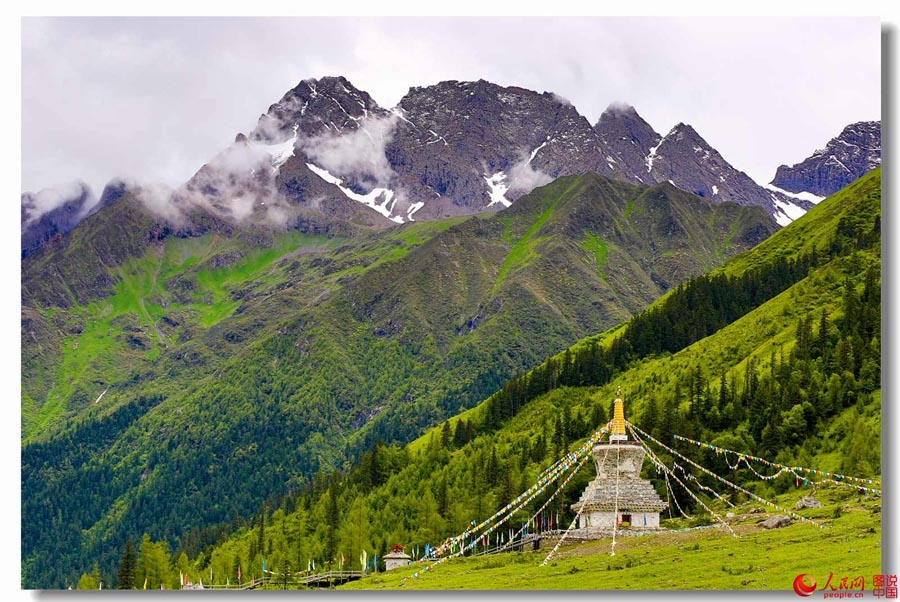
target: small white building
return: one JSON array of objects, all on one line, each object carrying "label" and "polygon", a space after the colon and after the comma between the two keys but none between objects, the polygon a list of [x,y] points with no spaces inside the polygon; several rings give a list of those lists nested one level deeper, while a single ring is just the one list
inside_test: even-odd
[{"label": "small white building", "polygon": [[411,557],[404,552],[404,547],[401,545],[396,545],[391,546],[391,551],[383,557],[385,561],[385,566],[387,571],[402,567],[409,565],[412,561]]}]

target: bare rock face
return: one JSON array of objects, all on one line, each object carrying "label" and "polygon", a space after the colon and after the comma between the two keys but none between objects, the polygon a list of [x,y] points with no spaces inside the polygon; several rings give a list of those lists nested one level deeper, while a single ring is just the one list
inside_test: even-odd
[{"label": "bare rock face", "polygon": [[822,507],[822,503],[811,496],[803,496],[795,505],[795,509],[818,508]]},{"label": "bare rock face", "polygon": [[807,200],[794,198],[777,191],[764,189],[745,173],[735,168],[690,125],[679,123],[664,136],[660,136],[631,106],[612,105],[602,115],[595,127],[601,142],[604,158],[616,173],[616,177],[634,183],[651,184],[668,182],[680,189],[717,202],[729,201],[741,205],[756,205],[761,207],[781,225],[785,225],[800,216],[813,205]]},{"label": "bare rock face", "polygon": [[340,76],[304,80],[288,92],[276,103],[270,106],[267,112],[260,116],[257,126],[248,136],[249,140],[267,142],[280,142],[291,137],[294,124],[303,136],[316,136],[328,132],[339,134],[359,129],[361,120],[368,117],[383,117],[389,115],[386,110],[378,106],[368,93],[355,88],[346,78]]},{"label": "bare rock face", "polygon": [[388,160],[406,187],[427,203],[422,215],[429,214],[427,204],[441,206],[445,214],[478,212],[487,209],[501,209],[536,186],[548,183],[557,177],[593,171],[610,177],[614,172],[600,156],[597,135],[586,119],[567,101],[549,92],[540,93],[517,87],[504,87],[482,80],[475,82],[446,81],[432,86],[411,88],[393,111],[399,120],[387,152]]},{"label": "bare rock face", "polygon": [[605,158],[612,169],[632,183],[643,184],[655,183],[657,181],[647,175],[647,157],[651,149],[659,144],[661,137],[637,112],[633,106],[618,104],[612,104],[605,110],[594,127],[603,148],[606,152]]},{"label": "bare rock face", "polygon": [[759,205],[771,210],[773,203],[770,195],[743,172],[736,170],[689,125],[681,123],[673,128],[660,142],[656,148],[651,150],[652,156],[648,160],[648,175],[653,177],[657,182],[669,181],[677,187],[700,196],[714,200],[718,197],[742,205]]},{"label": "bare rock face", "polygon": [[820,149],[803,161],[792,166],[783,165],[778,168],[772,184],[784,190],[794,193],[806,192],[824,197],[834,193],[881,164],[881,121],[870,121],[850,124],[836,137],[830,140],[824,149]]},{"label": "bare rock face", "polygon": [[782,515],[775,515],[759,523],[760,527],[767,529],[772,529],[785,527],[790,525],[792,521],[788,516]]},{"label": "bare rock face", "polygon": [[[245,139],[251,147],[285,155],[283,161],[276,161],[275,188],[292,205],[347,216],[357,204],[363,213],[375,211],[383,217],[378,226],[502,209],[533,189],[562,176],[592,172],[636,184],[668,183],[713,201],[760,206],[782,226],[803,213],[812,204],[760,186],[730,164],[689,125],[679,124],[663,138],[629,105],[611,105],[593,126],[565,99],[553,93],[501,86],[482,80],[471,82],[445,81],[431,86],[411,88],[396,107],[387,111],[341,76],[304,80],[268,109]],[[365,222],[359,214],[354,221]]]}]

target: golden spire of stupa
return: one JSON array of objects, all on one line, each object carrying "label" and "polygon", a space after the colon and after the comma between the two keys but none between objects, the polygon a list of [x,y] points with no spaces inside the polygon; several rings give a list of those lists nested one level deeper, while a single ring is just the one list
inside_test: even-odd
[{"label": "golden spire of stupa", "polygon": [[614,402],[614,413],[612,421],[611,436],[611,441],[627,441],[627,436],[625,427],[624,408],[624,403],[621,397],[621,387],[617,387],[617,396]]}]

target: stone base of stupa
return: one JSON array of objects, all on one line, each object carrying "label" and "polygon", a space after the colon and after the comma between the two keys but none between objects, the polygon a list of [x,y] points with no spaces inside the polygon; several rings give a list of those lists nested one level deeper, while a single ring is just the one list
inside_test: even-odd
[{"label": "stone base of stupa", "polygon": [[567,540],[571,538],[574,541],[586,541],[606,539],[612,539],[613,535],[618,538],[660,534],[669,531],[660,527],[652,528],[620,528],[614,531],[612,528],[584,528],[571,530],[567,536]]}]

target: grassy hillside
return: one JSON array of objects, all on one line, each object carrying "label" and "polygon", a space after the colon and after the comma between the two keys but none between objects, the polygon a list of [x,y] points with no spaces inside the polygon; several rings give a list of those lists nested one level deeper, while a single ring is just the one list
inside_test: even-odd
[{"label": "grassy hillside", "polygon": [[[82,269],[74,249],[63,244],[31,257],[24,267],[23,341],[23,398],[26,444],[23,450],[23,549],[25,584],[63,585],[89,557],[111,566],[124,539],[137,529],[178,544],[196,527],[206,541],[220,523],[257,511],[260,499],[275,498],[308,482],[316,472],[347,466],[375,441],[406,442],[443,419],[478,403],[510,377],[588,334],[600,331],[638,311],[669,287],[760,241],[775,228],[759,209],[709,203],[668,186],[641,188],[590,175],[559,179],[493,216],[406,225],[376,233],[310,229],[277,234],[251,229],[159,233],[142,248]],[[56,270],[66,279],[76,272],[96,275],[58,291],[44,276]],[[604,241],[608,264],[599,271],[596,253],[583,248],[586,240]],[[100,219],[102,210],[83,226],[113,235]],[[84,245],[93,239],[77,228],[67,240]]]},{"label": "grassy hillside", "polygon": [[[228,576],[240,565],[251,575],[264,556],[269,566],[302,568],[311,557],[321,565],[341,552],[354,559],[362,548],[383,554],[393,542],[421,548],[463,531],[472,520],[483,520],[533,482],[540,471],[606,421],[615,390],[621,386],[626,396],[626,412],[630,419],[671,446],[673,432],[780,462],[869,477],[880,475],[880,171],[875,171],[841,194],[826,200],[780,234],[781,246],[763,245],[725,265],[724,272],[732,276],[710,289],[711,278],[700,278],[655,304],[640,318],[604,338],[547,361],[521,380],[512,409],[498,415],[492,409],[505,394],[502,390],[473,410],[436,427],[405,448],[375,446],[349,474],[319,477],[313,488],[246,523],[235,521],[239,533],[206,550],[198,539],[185,546],[194,571]],[[831,526],[825,533],[802,523],[774,533],[757,532],[744,517],[746,537],[736,544],[716,534],[637,540],[622,557],[559,560],[566,570],[544,572],[513,555],[447,563],[414,587],[514,587],[516,574],[534,577],[534,587],[571,588],[570,577],[596,561],[630,573],[626,588],[659,588],[658,564],[644,556],[689,558],[673,586],[785,589],[800,571],[818,576],[823,569],[868,575],[879,563],[877,502],[852,490],[832,489],[826,485],[813,492],[832,506],[805,512]],[[636,357],[620,341],[645,322],[677,324],[706,322],[708,308],[729,307],[746,294],[742,278],[770,280],[780,274],[788,286],[720,329],[678,350]],[[810,488],[798,487],[792,476],[762,482],[744,467],[730,473],[722,458],[707,450],[681,448],[682,452],[764,497],[790,505]],[[611,360],[608,378],[592,385],[562,386],[605,349],[614,361],[621,352],[625,367]],[[573,517],[569,508],[593,475],[589,468],[570,483],[554,507],[564,525]],[[823,243],[786,263],[783,248],[794,248],[792,229]],[[688,495],[675,491],[680,507],[703,514]],[[394,587],[398,584],[377,577],[352,587]],[[694,314],[671,300],[680,294],[696,300]],[[645,462],[645,474],[666,497],[661,477]],[[618,587],[602,576],[590,576],[589,586]],[[731,500],[746,512],[750,500],[737,493]],[[699,473],[694,475],[707,487],[718,486]],[[703,301],[699,294],[715,290],[715,299]],[[703,566],[715,576],[701,582]],[[709,494],[698,492],[699,497],[712,505]],[[700,548],[681,552],[687,542]],[[531,512],[547,497],[532,501]]]}]

